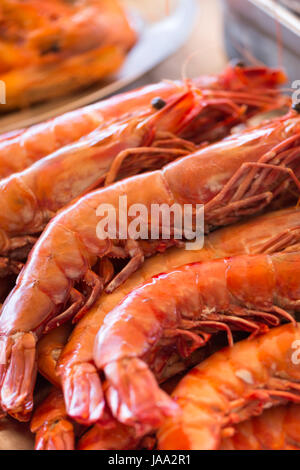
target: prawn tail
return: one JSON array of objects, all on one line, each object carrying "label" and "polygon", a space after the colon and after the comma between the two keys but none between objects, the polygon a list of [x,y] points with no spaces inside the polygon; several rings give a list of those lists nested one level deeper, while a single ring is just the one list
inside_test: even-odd
[{"label": "prawn tail", "polygon": [[55,422],[50,425],[46,424],[40,428],[37,432],[35,440],[35,450],[75,450],[75,440],[73,426],[67,419],[61,419]]},{"label": "prawn tail", "polygon": [[[1,350],[0,354],[1,360],[1,381],[2,385],[1,392],[1,405],[3,410],[8,412],[12,416],[20,421],[28,421],[33,407],[33,391],[37,372],[36,349],[36,339],[33,333],[19,333],[14,339],[10,337],[3,338],[1,342]],[[3,364],[9,363],[6,370]],[[4,363],[3,358],[6,359]]]},{"label": "prawn tail", "polygon": [[120,422],[124,424],[135,428],[137,435],[144,435],[160,426],[163,420],[167,416],[174,416],[178,410],[176,403],[163,391],[159,387],[153,374],[145,363],[141,360],[137,358],[131,358],[112,362],[104,368],[105,374],[109,384],[106,393],[107,400],[113,415]]},{"label": "prawn tail", "polygon": [[76,364],[64,373],[63,384],[63,388],[67,412],[69,416],[81,424],[88,425],[95,423],[102,418],[104,412],[105,406],[101,383],[98,373],[94,366],[88,363],[83,363],[81,364]]},{"label": "prawn tail", "polygon": [[63,395],[59,389],[54,388],[43,402],[36,408],[30,426],[31,433],[36,433],[35,440],[35,450],[75,450],[75,440],[73,424],[68,419],[66,412]]}]

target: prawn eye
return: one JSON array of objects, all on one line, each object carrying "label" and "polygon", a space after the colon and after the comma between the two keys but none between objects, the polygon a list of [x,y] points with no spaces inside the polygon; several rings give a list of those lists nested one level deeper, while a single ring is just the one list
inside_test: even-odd
[{"label": "prawn eye", "polygon": [[158,110],[159,110],[165,107],[167,103],[161,98],[159,97],[155,97],[151,102],[152,107]]},{"label": "prawn eye", "polygon": [[57,53],[61,52],[61,48],[59,43],[57,42],[59,41],[55,41],[42,50],[41,51],[40,53],[42,56],[45,55],[52,53]]},{"label": "prawn eye", "polygon": [[230,63],[231,66],[234,67],[243,68],[245,67],[245,63],[242,60],[238,59],[233,59]]},{"label": "prawn eye", "polygon": [[296,103],[295,102],[292,106],[292,109],[296,111],[296,112],[300,114],[300,102]]}]

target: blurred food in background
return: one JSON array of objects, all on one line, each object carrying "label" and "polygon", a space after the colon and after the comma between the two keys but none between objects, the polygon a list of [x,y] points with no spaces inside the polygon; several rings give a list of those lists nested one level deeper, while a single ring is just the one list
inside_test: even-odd
[{"label": "blurred food in background", "polygon": [[6,85],[6,105],[0,108],[1,113],[16,108],[22,108],[34,103],[65,95],[96,82],[118,70],[131,47],[135,44],[137,38],[126,12],[118,0],[0,0],[0,78]]}]

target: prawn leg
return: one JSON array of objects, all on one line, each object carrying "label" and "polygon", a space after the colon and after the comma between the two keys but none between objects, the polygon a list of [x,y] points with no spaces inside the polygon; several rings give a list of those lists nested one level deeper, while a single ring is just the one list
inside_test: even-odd
[{"label": "prawn leg", "polygon": [[30,425],[31,432],[36,433],[35,450],[75,450],[75,439],[73,426],[67,415],[65,408],[63,396],[60,390],[54,388],[48,396],[37,409],[36,409]]}]

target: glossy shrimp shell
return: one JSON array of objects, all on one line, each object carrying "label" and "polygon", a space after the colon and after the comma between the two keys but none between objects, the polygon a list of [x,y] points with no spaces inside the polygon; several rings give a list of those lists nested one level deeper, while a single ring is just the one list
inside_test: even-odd
[{"label": "glossy shrimp shell", "polygon": [[[50,332],[39,341],[37,350],[38,354],[38,371],[55,386],[47,397],[35,410],[30,425],[30,429],[35,435],[35,450],[73,450],[75,445],[75,437],[82,434],[77,447],[80,450],[122,450],[136,449],[141,442],[141,437],[137,436],[134,428],[125,426],[113,419],[109,413],[105,411],[105,416],[101,422],[86,432],[69,418],[66,409],[63,395],[61,389],[61,381],[56,369],[57,363],[70,333],[70,325],[64,325],[59,328]],[[145,439],[145,445],[154,445],[154,439]]]},{"label": "glossy shrimp shell", "polygon": [[[148,170],[160,168],[167,163],[197,149],[189,140],[196,140],[201,143],[214,140],[228,134],[233,126],[253,113],[253,105],[256,110],[272,106],[260,103],[262,98],[248,92],[249,105],[246,109],[239,105],[241,101],[248,102],[244,92],[229,92],[211,89],[206,96],[204,91],[200,92],[197,87],[188,84],[177,88],[164,102],[164,110],[149,113],[144,108],[144,114],[124,116],[119,120],[110,122],[88,134],[77,143],[62,148],[23,171],[3,180],[0,184],[0,202],[5,210],[0,220],[0,252],[5,253],[29,244],[28,235],[39,233],[55,212],[76,198],[97,187],[111,183],[116,180]],[[104,116],[112,112],[115,107],[114,102],[99,107]],[[9,161],[23,161],[10,158],[14,139],[6,141]],[[33,134],[33,143],[37,137],[44,139],[46,149],[47,141],[39,132]],[[27,145],[23,144],[21,151],[26,153]],[[132,99],[124,97],[124,104]],[[120,102],[116,107],[123,108]],[[65,129],[67,135],[71,132]],[[76,122],[72,125],[77,128]],[[254,104],[258,101],[256,108]]]},{"label": "glossy shrimp shell", "polygon": [[[0,182],[0,203],[6,208],[0,219],[0,251],[3,255],[0,261],[2,268],[0,274],[4,276],[11,272],[18,272],[21,265],[17,262],[26,259],[30,248],[35,241],[34,234],[39,233],[48,221],[61,207],[66,205],[73,199],[98,186],[106,185],[118,179],[147,170],[161,167],[164,163],[183,156],[195,149],[195,145],[175,135],[187,132],[189,139],[200,133],[202,139],[215,139],[215,133],[227,132],[244,114],[236,104],[240,92],[234,92],[234,100],[225,99],[224,93],[219,98],[206,96],[188,86],[181,94],[177,86],[177,94],[170,94],[170,99],[163,102],[165,106],[162,111],[143,112],[135,118],[131,115],[102,127],[89,134],[79,142],[61,149],[23,171]],[[107,116],[117,107],[121,108],[134,99],[127,96],[105,105],[101,108]],[[246,114],[251,115],[253,106],[251,100],[258,100],[250,94],[250,101]],[[142,94],[134,98],[137,105],[145,102]],[[15,139],[8,139],[8,150]],[[221,92],[211,85],[213,94]],[[16,262],[10,261],[11,256],[17,257]],[[149,97],[154,90],[144,93]],[[27,148],[24,139],[22,151]],[[262,107],[260,100],[256,106]],[[68,117],[61,122],[69,122]]]},{"label": "glossy shrimp shell", "polygon": [[[27,130],[23,130],[0,136],[0,178],[6,177],[13,173],[21,171],[42,158],[65,146],[78,140],[106,123],[143,114],[150,114],[156,109],[151,105],[155,97],[167,102],[182,89],[184,83],[167,81],[146,86],[102,101],[97,103],[63,115],[49,121],[34,126]],[[285,82],[286,78],[281,71],[264,68],[241,68],[228,65],[224,72],[216,76],[201,76],[194,80],[194,85],[208,95],[213,91],[215,98],[224,99],[232,99],[239,105],[248,104],[247,117],[250,117],[257,112],[281,107],[288,103],[288,99],[276,93],[276,87]],[[16,158],[11,158],[12,153]]]},{"label": "glossy shrimp shell", "polygon": [[265,411],[260,415],[254,417],[235,426],[233,424],[231,430],[228,430],[225,434],[232,434],[222,439],[220,446],[220,450],[300,450],[300,427],[299,423],[300,417],[300,406],[297,404],[287,404],[286,406],[282,405]]},{"label": "glossy shrimp shell", "polygon": [[73,425],[68,418],[66,413],[63,396],[59,389],[54,388],[43,402],[36,409],[30,426],[31,432],[36,433],[36,437],[35,450],[74,450],[75,446],[75,438]]},{"label": "glossy shrimp shell", "polygon": [[[60,378],[56,372],[56,365],[62,350],[66,343],[70,330],[69,324],[52,331],[41,340],[38,345],[38,370],[55,386],[47,397],[35,410],[31,421],[30,428],[35,435],[35,450],[73,450],[74,437],[81,436],[76,446],[77,450],[120,450],[151,449],[155,446],[155,436],[148,436],[142,437],[138,436],[133,427],[126,426],[116,421],[106,409],[102,420],[86,431],[68,417],[62,393],[60,389]],[[173,379],[164,383],[164,388],[171,392],[178,381]]]},{"label": "glossy shrimp shell", "polygon": [[[55,386],[47,397],[35,410],[30,425],[30,429],[35,435],[35,450],[73,450],[76,435],[82,435],[76,448],[80,450],[123,450],[136,449],[141,442],[141,438],[137,436],[134,428],[122,425],[112,418],[110,414],[106,412],[100,423],[96,425],[86,432],[69,418],[66,409],[63,395],[61,391],[61,381],[56,369],[57,363],[70,333],[70,325],[66,324],[57,329],[52,331],[46,335],[39,341],[37,350],[38,354],[38,369],[41,374]],[[147,438],[143,440],[147,446],[154,446],[154,439]]]},{"label": "glossy shrimp shell", "polygon": [[[107,313],[132,290],[152,276],[162,271],[167,271],[187,262],[202,261],[244,252],[249,253],[263,251],[282,250],[295,245],[299,239],[299,210],[295,208],[276,212],[255,218],[245,223],[241,223],[218,231],[207,236],[205,240],[205,247],[197,252],[180,249],[173,249],[146,261],[144,266],[111,295],[104,295],[87,316],[82,319],[76,327],[69,341],[70,325],[64,325],[44,336],[38,343],[38,366],[39,372],[58,388],[63,384],[68,408],[62,415],[62,419],[66,418],[67,413],[84,423],[88,422],[85,417],[94,411],[88,407],[91,397],[101,385],[95,374],[95,382],[91,381],[91,376],[87,371],[93,372],[93,346],[96,333]],[[132,449],[141,444],[141,438],[137,436],[134,428],[120,424],[111,419],[108,423],[97,425],[83,435],[78,444],[79,450],[93,450]],[[54,412],[53,407],[60,408],[61,400],[57,403],[52,399],[49,408],[39,407],[35,412],[33,421],[40,415],[39,429],[44,429],[36,437],[36,448],[46,448],[44,435],[50,432],[53,422],[50,418]],[[187,362],[180,362],[171,367],[168,372],[171,375],[189,366]],[[59,433],[62,428],[56,424],[54,432]],[[172,385],[168,383],[168,394],[174,387],[172,379]],[[201,352],[192,361],[200,361]],[[92,385],[81,388],[82,383]],[[56,367],[60,357],[60,367]],[[68,343],[62,356],[61,352]],[[63,440],[58,438],[59,444]],[[56,373],[61,371],[60,376]]]},{"label": "glossy shrimp shell", "polygon": [[[278,251],[297,246],[300,237],[299,222],[299,210],[295,208],[267,214],[220,230],[208,235],[205,239],[205,245],[203,249],[196,251],[187,251],[178,248],[174,248],[164,253],[147,260],[143,266],[112,294],[103,294],[96,304],[76,326],[60,358],[57,371],[61,378],[68,414],[81,423],[89,424],[98,420],[101,414],[103,407],[101,384],[93,362],[93,348],[96,335],[107,314],[132,291],[148,280],[153,276],[163,272],[167,272],[185,264],[246,253],[256,253]],[[187,359],[178,358],[177,362],[175,361],[166,368],[164,380],[188,367],[189,363]],[[44,343],[47,344],[47,336],[45,336]],[[50,345],[52,340],[50,335]]]},{"label": "glossy shrimp shell", "polygon": [[75,445],[76,435],[82,435],[79,440],[76,446],[77,450],[133,450],[139,448],[152,448],[156,442],[153,437],[142,438],[136,435],[134,427],[125,426],[109,417],[107,420],[95,425],[84,433],[84,428],[80,428],[73,423],[67,415],[64,403],[63,394],[59,389],[53,388],[49,395],[35,410],[30,426],[31,432],[35,433],[35,450],[75,450]]},{"label": "glossy shrimp shell", "polygon": [[[299,326],[283,325],[256,339],[243,341],[230,348],[220,351],[189,372],[179,384],[172,395],[179,408],[179,412],[176,416],[165,421],[158,433],[158,449],[203,449],[207,450],[220,448],[222,444],[222,437],[226,443],[226,437],[234,434],[235,427],[240,423],[245,423],[253,417],[260,415],[264,410],[277,405],[289,403],[300,403],[299,382],[300,378],[298,361],[294,359],[300,336]],[[264,413],[257,422],[263,423]]]},{"label": "glossy shrimp shell", "polygon": [[99,370],[104,372],[109,385],[107,396],[113,415],[124,424],[140,426],[144,423],[155,428],[165,415],[176,413],[174,404],[157,386],[156,378],[160,378],[166,359],[170,360],[176,352],[183,357],[187,357],[195,350],[203,345],[206,340],[204,333],[222,330],[226,331],[232,346],[231,331],[236,329],[254,334],[266,331],[265,326],[278,326],[282,318],[294,322],[291,314],[300,311],[298,279],[300,266],[298,253],[243,256],[187,265],[174,271],[155,277],[148,283],[128,295],[104,320],[104,324],[97,335],[94,348],[94,360]]},{"label": "glossy shrimp shell", "polygon": [[[19,134],[10,136],[1,136],[0,147],[0,177],[3,178],[8,176],[13,173],[20,172],[35,162],[67,145],[77,141],[105,123],[118,120],[143,113],[151,113],[152,109],[151,102],[156,96],[160,95],[162,99],[169,100],[172,95],[178,92],[177,85],[170,83],[161,83],[163,84],[150,85],[143,88],[122,94],[83,108],[70,112],[46,122],[34,126],[28,129],[19,132]],[[13,154],[17,157],[11,160],[11,154]]]},{"label": "glossy shrimp shell", "polygon": [[38,369],[39,373],[43,375],[48,381],[58,388],[60,388],[61,384],[60,379],[57,373],[56,369],[58,360],[64,347],[67,342],[71,332],[72,328],[70,324],[64,324],[58,328],[53,330],[46,335],[42,337],[37,346],[37,355]]},{"label": "glossy shrimp shell", "polygon": [[[49,224],[33,249],[13,291],[3,305],[0,320],[1,352],[3,360],[1,368],[1,402],[4,409],[19,417],[27,414],[25,403],[32,403],[30,396],[35,374],[35,340],[44,332],[60,325],[76,315],[76,319],[82,317],[92,306],[103,290],[103,279],[90,269],[100,260],[118,257],[131,257],[128,263],[106,288],[106,292],[112,292],[143,264],[146,257],[177,242],[173,240],[140,243],[131,239],[122,244],[117,240],[99,239],[96,230],[99,220],[96,211],[100,204],[110,204],[117,210],[120,195],[126,194],[129,207],[138,200],[146,207],[149,214],[152,203],[169,205],[191,203],[204,203],[206,229],[231,223],[246,215],[250,215],[263,209],[275,197],[285,191],[292,181],[298,182],[293,171],[298,169],[299,133],[300,119],[292,113],[285,117],[249,131],[236,135],[168,165],[162,170],[136,176],[89,194],[59,213]],[[21,363],[27,366],[20,390],[13,394],[16,385],[13,380],[16,364]],[[79,281],[83,282],[90,293],[87,299],[75,287]],[[183,124],[177,109],[176,118]],[[20,392],[24,386],[27,392]]]},{"label": "glossy shrimp shell", "polygon": [[[176,134],[184,123],[186,116],[197,108],[197,96],[192,91],[177,96],[168,103],[163,110],[158,111],[147,118],[128,119],[93,132],[78,143],[68,146],[41,160],[22,172],[14,174],[0,182],[0,197],[1,203],[6,209],[0,219],[0,251],[5,254],[32,243],[29,234],[35,234],[40,232],[48,221],[57,211],[77,197],[97,187],[107,184],[106,177],[110,175],[110,183],[115,178],[121,179],[125,177],[148,169],[160,167],[167,161],[186,155],[196,148],[192,143],[170,136],[169,133]],[[118,155],[122,155],[129,150],[129,155],[119,166],[117,170],[111,170],[112,165]],[[173,148],[164,147],[165,143],[169,144],[174,141]],[[162,133],[167,134],[168,138],[160,137]]]},{"label": "glossy shrimp shell", "polygon": [[156,440],[152,437],[149,437],[144,439],[136,435],[134,428],[122,425],[122,424],[115,421],[108,426],[104,426],[97,423],[80,438],[77,446],[77,450],[127,450],[148,449],[153,449]]}]

